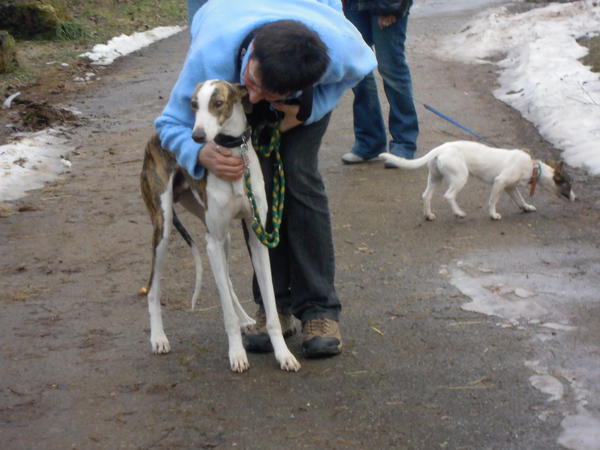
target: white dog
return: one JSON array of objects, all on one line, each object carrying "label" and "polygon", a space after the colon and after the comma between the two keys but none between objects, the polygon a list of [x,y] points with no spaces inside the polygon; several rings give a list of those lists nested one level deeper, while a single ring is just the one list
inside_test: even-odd
[{"label": "white dog", "polygon": [[572,201],[576,198],[571,188],[571,179],[564,169],[563,163],[555,164],[532,159],[528,153],[522,150],[493,148],[479,143],[467,141],[456,141],[440,145],[418,159],[410,160],[398,157],[389,153],[384,153],[380,156],[390,164],[407,169],[417,169],[427,164],[429,169],[428,184],[422,196],[424,201],[423,210],[426,219],[431,221],[436,218],[431,209],[431,198],[435,189],[444,178],[450,186],[444,195],[450,204],[454,214],[459,217],[465,217],[465,213],[456,203],[456,196],[465,185],[470,174],[487,183],[492,184],[492,189],[488,204],[490,217],[495,220],[501,219],[501,215],[496,211],[496,205],[502,192],[505,191],[524,212],[536,211],[536,207],[525,202],[516,185],[529,183],[530,187],[530,195],[533,195],[537,183],[560,196]]},{"label": "white dog", "polygon": [[[266,314],[266,325],[276,358],[282,370],[297,371],[301,366],[285,344],[276,307],[268,251],[251,230],[252,207],[246,195],[243,179],[233,182],[226,181],[210,173],[202,180],[192,179],[176,162],[174,154],[162,148],[158,136],[154,135],[147,144],[141,176],[141,190],[154,227],[152,269],[148,285],[140,291],[148,294],[151,331],[150,341],[154,353],[169,353],[170,345],[163,328],[160,298],[160,285],[161,271],[172,222],[192,248],[196,266],[196,284],[192,300],[192,309],[195,305],[201,282],[202,270],[197,248],[174,212],[173,203],[178,202],[206,223],[207,252],[219,293],[229,345],[229,357],[231,369],[236,372],[242,372],[250,368],[240,332],[256,323],[245,312],[234,292],[229,273],[228,252],[230,237],[229,230],[231,222],[241,218],[248,224],[251,257],[260,289]],[[247,92],[244,86],[211,79],[198,85],[191,99],[192,108],[195,112],[195,122],[192,135],[197,143],[213,141],[229,148],[233,154],[243,158],[250,173],[252,186],[261,221],[264,223],[267,213],[267,204],[262,173],[257,156],[252,145],[242,101]]]}]

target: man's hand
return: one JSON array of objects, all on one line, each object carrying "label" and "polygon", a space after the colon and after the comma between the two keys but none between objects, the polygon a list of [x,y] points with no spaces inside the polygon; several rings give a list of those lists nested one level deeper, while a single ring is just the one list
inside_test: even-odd
[{"label": "man's hand", "polygon": [[239,179],[243,176],[244,172],[243,162],[241,158],[233,156],[229,149],[217,146],[214,142],[207,142],[201,150],[198,157],[199,164],[218,177],[227,181],[235,181]]},{"label": "man's hand", "polygon": [[284,113],[284,117],[281,122],[280,127],[280,131],[283,132],[287,131],[303,123],[296,118],[297,114],[299,110],[299,105],[291,105],[283,103],[273,103],[273,106],[275,109]]},{"label": "man's hand", "polygon": [[380,29],[383,29],[393,24],[397,21],[397,17],[395,15],[391,14],[389,15],[381,15],[377,18]]}]

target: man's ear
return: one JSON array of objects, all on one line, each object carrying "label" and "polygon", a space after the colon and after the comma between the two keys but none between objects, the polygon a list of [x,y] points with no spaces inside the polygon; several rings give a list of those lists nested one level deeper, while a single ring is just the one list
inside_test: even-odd
[{"label": "man's ear", "polygon": [[234,83],[233,86],[236,91],[236,93],[238,100],[241,100],[244,110],[245,114],[250,114],[253,109],[253,105],[249,102],[248,92],[247,88],[243,85],[239,83]]}]

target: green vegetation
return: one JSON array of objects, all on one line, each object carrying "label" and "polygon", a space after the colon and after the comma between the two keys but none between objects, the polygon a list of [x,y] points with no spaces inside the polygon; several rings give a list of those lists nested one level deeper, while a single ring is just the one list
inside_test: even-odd
[{"label": "green vegetation", "polygon": [[59,64],[49,65],[50,61],[68,64],[70,68],[81,62],[77,55],[89,50],[97,43],[106,43],[110,38],[122,34],[131,34],[137,31],[144,31],[158,26],[183,25],[187,20],[186,0],[51,0],[58,10],[60,18],[69,18],[60,20],[55,32],[51,35],[45,35],[38,37],[18,38],[16,44],[16,50],[19,67],[13,72],[0,75],[0,98],[9,91],[34,83],[42,77],[52,76],[52,72],[59,70]]},{"label": "green vegetation", "polygon": [[89,36],[88,32],[77,22],[60,22],[57,27],[55,39],[59,41],[65,41],[82,40],[88,38]]}]

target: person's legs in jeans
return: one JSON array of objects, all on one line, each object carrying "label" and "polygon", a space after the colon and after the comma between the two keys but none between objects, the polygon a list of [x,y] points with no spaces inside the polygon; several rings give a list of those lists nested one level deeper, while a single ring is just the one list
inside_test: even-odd
[{"label": "person's legs in jeans", "polygon": [[[374,73],[370,72],[354,89],[353,114],[355,142],[350,152],[365,159],[370,159],[375,157],[386,150],[387,136],[375,80]],[[360,32],[367,45],[373,46],[373,41],[371,13],[367,11],[357,11],[344,9],[344,13]]]},{"label": "person's legs in jeans", "polygon": [[[318,170],[318,151],[330,118],[329,114],[321,120],[311,125],[297,127],[283,134],[280,148],[285,174],[285,199],[282,225],[280,231],[281,236],[279,245],[269,251],[275,293],[279,314],[292,314],[305,323],[314,319],[327,318],[338,322],[341,306],[334,287],[335,267],[332,232],[328,202],[321,176]],[[263,165],[267,195],[270,204],[272,185],[272,161],[266,161]],[[254,279],[253,291],[256,302],[261,303],[260,293]],[[341,341],[337,342],[338,351],[329,354],[339,353]],[[251,340],[255,338],[247,336]]]},{"label": "person's legs in jeans", "polygon": [[389,117],[389,127],[392,138],[389,150],[393,154],[407,158],[413,158],[416,150],[416,143],[419,130],[417,115],[412,94],[412,85],[410,73],[405,54],[405,45],[408,17],[399,18],[395,23],[381,30],[377,25],[377,17],[374,15],[372,25],[373,39],[375,47],[379,71],[383,79],[386,96],[390,106]]}]

